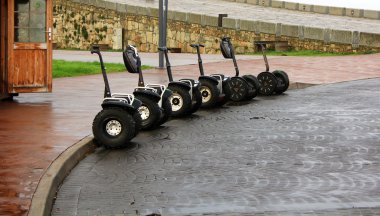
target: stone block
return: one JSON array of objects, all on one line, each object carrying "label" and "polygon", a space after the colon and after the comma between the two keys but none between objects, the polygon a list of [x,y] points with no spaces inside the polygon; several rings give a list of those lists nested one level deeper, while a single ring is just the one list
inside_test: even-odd
[{"label": "stone block", "polygon": [[284,8],[285,6],[285,2],[284,1],[272,0],[271,5],[271,7],[278,8]]},{"label": "stone block", "polygon": [[258,5],[267,7],[271,7],[272,3],[272,0],[259,0],[258,3]]},{"label": "stone block", "polygon": [[116,50],[119,49],[119,50],[124,48],[122,46],[123,42],[122,33],[122,28],[116,28],[118,29],[114,29],[114,33],[113,40],[112,49]]},{"label": "stone block", "polygon": [[348,44],[352,44],[352,33],[351,31],[337,30],[331,30],[330,37],[331,42],[341,43]]},{"label": "stone block", "polygon": [[301,4],[301,2],[298,7],[299,12],[300,11],[309,12],[313,12],[314,5],[305,4]]},{"label": "stone block", "polygon": [[237,29],[238,27],[237,22],[238,20],[231,18],[224,18],[223,21],[223,26],[224,28]]},{"label": "stone block", "polygon": [[281,29],[281,35],[292,37],[298,37],[299,33],[298,26],[294,25],[282,24]]},{"label": "stone block", "polygon": [[305,27],[304,30],[304,38],[310,39],[323,41],[324,39],[324,30],[319,28],[309,27]]},{"label": "stone block", "polygon": [[138,7],[133,5],[127,5],[127,13],[130,14],[137,14],[138,12]]},{"label": "stone block", "polygon": [[314,5],[313,10],[315,13],[326,14],[330,13],[329,12],[329,8],[328,6],[324,6]]},{"label": "stone block", "polygon": [[361,32],[360,35],[360,40],[359,44],[364,46],[375,47],[380,47],[380,34],[369,33]]},{"label": "stone block", "polygon": [[[174,14],[174,20],[185,22],[196,23],[192,21],[190,21],[190,12],[189,14],[184,12],[173,11],[175,12],[173,12]],[[192,16],[193,20],[195,19],[194,16]],[[199,22],[200,24],[200,21]]]},{"label": "stone block", "polygon": [[354,48],[358,48],[359,47],[360,39],[360,33],[359,31],[355,31],[353,32],[352,33],[352,44]]},{"label": "stone block", "polygon": [[263,33],[274,34],[276,33],[276,23],[270,23],[258,21],[257,23],[258,29],[257,27],[257,32]]},{"label": "stone block", "polygon": [[159,9],[157,8],[150,8],[150,12],[149,16],[153,17],[157,17],[158,19],[159,15]]},{"label": "stone block", "polygon": [[167,17],[168,15],[167,19],[170,20],[174,20],[175,18],[175,11],[168,11]]},{"label": "stone block", "polygon": [[117,4],[113,2],[105,2],[105,8],[107,9],[116,11],[117,9]]},{"label": "stone block", "polygon": [[325,29],[323,30],[324,36],[324,42],[326,43],[330,43],[331,41],[331,31],[333,30],[329,29]]},{"label": "stone block", "polygon": [[116,11],[122,13],[127,13],[127,5],[125,4],[116,3]]},{"label": "stone block", "polygon": [[258,5],[259,0],[247,0],[247,3],[250,4],[254,5]]},{"label": "stone block", "polygon": [[280,37],[282,34],[282,23],[276,23],[276,37]]},{"label": "stone block", "polygon": [[187,20],[189,23],[200,24],[201,24],[202,19],[202,15],[200,14],[188,13],[188,17]]},{"label": "stone block", "polygon": [[107,1],[101,0],[95,0],[94,2],[96,7],[98,7],[105,8],[106,2]]},{"label": "stone block", "polygon": [[247,3],[247,0],[236,0],[236,2],[243,3]]},{"label": "stone block", "polygon": [[218,25],[218,17],[210,16],[206,15],[202,15],[202,22],[201,24],[205,26],[210,26],[217,27]]},{"label": "stone block", "polygon": [[363,15],[364,18],[376,19],[380,19],[380,11],[366,10],[364,10]]},{"label": "stone block", "polygon": [[346,9],[341,7],[329,7],[329,13],[330,15],[343,16],[346,14]]},{"label": "stone block", "polygon": [[364,10],[362,9],[356,9],[346,8],[345,15],[346,16],[353,17],[362,18],[363,16]]},{"label": "stone block", "polygon": [[305,26],[298,26],[298,38],[302,40],[304,39],[304,36]]},{"label": "stone block", "polygon": [[148,8],[144,7],[136,6],[137,12],[137,14],[146,16],[151,13],[150,12],[149,10],[148,12]]},{"label": "stone block", "polygon": [[240,29],[242,30],[251,31],[255,31],[256,21],[248,20],[241,20],[240,23]]},{"label": "stone block", "polygon": [[289,2],[285,2],[284,7],[285,9],[294,10],[298,10],[299,4],[300,3]]}]

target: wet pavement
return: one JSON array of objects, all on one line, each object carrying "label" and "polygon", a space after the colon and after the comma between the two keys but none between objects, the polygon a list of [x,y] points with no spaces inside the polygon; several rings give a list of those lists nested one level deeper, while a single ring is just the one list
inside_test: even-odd
[{"label": "wet pavement", "polygon": [[165,215],[240,215],[244,214],[273,215],[380,215],[380,109],[380,79],[372,79],[311,87],[301,90],[290,90],[284,95],[272,97],[260,97],[246,104],[229,106],[219,109],[198,112],[190,118],[170,121],[161,129],[140,134],[128,148],[116,150],[99,149],[79,163],[65,180],[57,196],[52,215],[146,215],[154,213]]},{"label": "wet pavement", "polygon": [[[1,147],[0,152],[0,215],[25,215],[28,210],[32,196],[41,177],[53,160],[59,156],[63,151],[84,137],[91,134],[91,124],[95,114],[99,111],[103,93],[103,83],[100,75],[54,79],[53,86],[53,94],[22,94],[12,102],[0,102],[0,143]],[[287,57],[270,59],[272,70],[281,68],[286,70],[289,74],[292,82],[298,82],[320,84],[375,77],[380,77],[380,53],[375,55],[335,57]],[[137,82],[137,74],[115,73],[109,76],[112,92],[132,92],[133,88]],[[257,75],[264,67],[263,60],[240,60],[239,65],[243,74],[251,73]],[[216,72],[233,75],[233,66],[231,61],[224,61],[220,63],[209,63],[204,65],[206,73]],[[190,77],[196,78],[198,73],[198,65],[186,65],[173,68],[175,79]],[[154,83],[166,83],[167,79],[165,71],[153,69],[144,72],[147,82]],[[231,108],[214,110],[210,118],[220,115],[221,120],[227,116]],[[290,101],[293,92],[289,92],[288,97],[280,97],[274,101]],[[205,112],[199,112],[193,119],[204,118]],[[260,104],[265,105],[265,100],[260,103],[253,102],[249,105],[255,108]],[[174,120],[167,124],[175,126],[182,120]],[[161,129],[158,133],[169,132],[171,127]],[[290,110],[285,102],[278,105]],[[186,139],[185,144],[192,141]],[[176,143],[179,147],[184,144]],[[366,88],[365,82],[362,88]],[[198,124],[191,126],[196,128]],[[105,58],[106,64],[109,59]],[[235,124],[232,128],[239,126]],[[173,64],[176,59],[172,59]]]}]

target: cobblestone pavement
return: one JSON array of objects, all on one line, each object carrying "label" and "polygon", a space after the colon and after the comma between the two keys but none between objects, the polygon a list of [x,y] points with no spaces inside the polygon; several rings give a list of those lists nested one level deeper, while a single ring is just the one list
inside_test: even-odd
[{"label": "cobblestone pavement", "polygon": [[[304,12],[265,7],[241,3],[216,0],[182,0],[180,1],[169,1],[169,10],[202,14],[217,16],[220,14],[226,13],[231,18],[247,20],[253,20],[294,25],[332,29],[376,33],[380,33],[380,24],[379,20],[375,20],[358,18],[353,18],[341,16],[337,16]],[[131,5],[145,6],[158,8],[158,0],[106,0],[112,2],[125,3]]]},{"label": "cobblestone pavement", "polygon": [[66,179],[59,192],[53,210],[53,215],[143,215],[153,213],[161,213],[165,215],[199,215],[206,214],[239,215],[257,213],[257,215],[380,215],[380,145],[380,99],[380,78],[335,84],[318,86],[300,90],[292,90],[284,95],[273,97],[261,97],[244,105],[233,104],[225,108],[199,112],[190,118],[170,121],[161,129],[140,134],[130,148],[117,150],[107,150],[100,148],[93,154],[82,160]]}]

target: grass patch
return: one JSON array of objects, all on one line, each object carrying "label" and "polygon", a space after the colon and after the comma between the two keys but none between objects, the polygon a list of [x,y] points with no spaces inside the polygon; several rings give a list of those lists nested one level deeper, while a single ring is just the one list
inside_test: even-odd
[{"label": "grass patch", "polygon": [[[57,60],[53,60],[53,78],[66,77],[71,77],[88,75],[99,74],[101,73],[100,62],[83,62],[71,61]],[[121,72],[126,71],[124,64],[114,63],[107,63],[105,64],[107,72],[108,73],[117,72]],[[143,70],[152,68],[153,67],[143,65],[142,68]]]},{"label": "grass patch", "polygon": [[[376,52],[370,52],[352,53],[334,53],[317,51],[309,50],[303,50],[295,51],[297,50],[285,51],[277,51],[267,50],[266,53],[269,56],[340,56],[355,55],[368,54],[372,54]],[[253,53],[246,53],[249,55],[262,55],[262,53],[260,52],[257,52]]]}]

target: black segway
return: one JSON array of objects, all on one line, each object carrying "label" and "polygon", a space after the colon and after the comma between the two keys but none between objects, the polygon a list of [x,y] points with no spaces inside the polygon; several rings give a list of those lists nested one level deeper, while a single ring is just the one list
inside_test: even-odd
[{"label": "black segway", "polygon": [[111,94],[111,92],[107,76],[106,70],[100,50],[98,46],[92,46],[91,53],[99,56],[102,73],[105,86],[104,99],[101,105],[103,109],[97,114],[93,121],[92,129],[95,139],[98,143],[110,148],[120,147],[127,144],[130,140],[136,136],[141,127],[141,118],[138,110],[142,103],[131,94]]},{"label": "black segway", "polygon": [[269,65],[265,51],[265,47],[263,43],[255,43],[256,45],[260,45],[263,55],[264,61],[266,66],[266,70],[265,72],[261,72],[257,77],[260,83],[260,88],[259,93],[266,96],[276,94],[281,94],[287,90],[289,86],[289,78],[286,72],[285,72],[281,70],[276,70],[272,72],[269,72]]},{"label": "black segway", "polygon": [[246,100],[250,100],[258,95],[259,85],[260,85],[256,77],[252,75],[245,75],[239,78],[239,71],[233,47],[229,37],[223,37],[221,41],[221,45],[220,45],[223,56],[228,59],[233,59],[233,61],[236,73],[235,77],[231,77],[230,81],[227,83],[225,91],[227,92],[231,100],[236,102]]},{"label": "black segway", "polygon": [[181,79],[178,81],[173,81],[173,78],[170,64],[168,54],[169,49],[166,47],[159,47],[158,50],[164,52],[166,63],[167,72],[169,80],[168,89],[170,89],[173,93],[170,98],[170,100],[172,107],[172,117],[180,117],[192,114],[198,110],[202,104],[202,97],[200,91],[200,87],[199,82],[192,79]]},{"label": "black segway", "polygon": [[123,53],[123,60],[128,72],[133,73],[139,73],[138,87],[133,92],[134,96],[142,102],[142,104],[138,110],[141,115],[142,121],[142,129],[152,129],[165,123],[171,115],[172,111],[171,104],[169,98],[173,93],[163,85],[155,84],[149,84],[145,85],[141,68],[141,59],[136,48],[134,46],[128,45],[127,49]]},{"label": "black segway", "polygon": [[200,47],[204,47],[204,45],[198,44],[191,44],[190,47],[196,48],[198,57],[198,62],[200,73],[199,81],[201,86],[200,85],[200,90],[202,97],[202,107],[207,108],[211,108],[216,106],[221,105],[228,101],[228,97],[229,97],[223,89],[223,86],[226,85],[230,78],[226,77],[222,74],[212,74],[209,76],[205,76],[204,71],[203,64],[200,52]]}]

